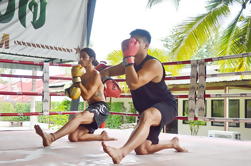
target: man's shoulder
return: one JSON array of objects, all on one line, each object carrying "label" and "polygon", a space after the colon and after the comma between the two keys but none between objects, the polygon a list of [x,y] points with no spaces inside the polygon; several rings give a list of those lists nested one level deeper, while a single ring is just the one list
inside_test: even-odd
[{"label": "man's shoulder", "polygon": [[94,69],[92,72],[92,75],[100,75],[100,72],[98,70]]},{"label": "man's shoulder", "polygon": [[145,62],[145,65],[147,66],[151,65],[149,66],[162,66],[161,62],[157,59],[155,58],[151,59],[150,59]]},{"label": "man's shoulder", "polygon": [[147,56],[147,60],[152,60],[159,61],[159,62],[161,61],[157,58],[153,56],[148,54]]}]

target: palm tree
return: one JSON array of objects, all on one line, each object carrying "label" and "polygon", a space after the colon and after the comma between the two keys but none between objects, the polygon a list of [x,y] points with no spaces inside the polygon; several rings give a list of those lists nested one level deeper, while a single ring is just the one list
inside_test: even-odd
[{"label": "palm tree", "polygon": [[[249,15],[245,13],[247,8],[251,6],[251,0],[208,0],[206,8],[207,12],[184,22],[181,25],[177,26],[177,33],[178,39],[171,51],[171,55],[175,57],[178,60],[187,60],[196,55],[197,51],[210,40],[215,40],[215,35],[219,34],[217,41],[214,46],[215,48],[215,56],[223,56],[236,54],[248,52],[251,52],[251,16],[250,12]],[[221,71],[241,71],[250,70],[251,58],[242,58],[225,61],[219,61]],[[233,13],[233,7],[240,7],[240,9],[230,23],[226,25],[224,23],[225,20],[229,20]],[[163,0],[148,0],[148,6],[150,7],[162,1]],[[180,0],[172,0],[179,4]]]},{"label": "palm tree", "polygon": [[[152,7],[154,5],[159,3],[163,1],[164,0],[148,0],[148,4],[146,4],[150,7]],[[176,7],[180,6],[179,5],[180,0],[172,0]]]}]

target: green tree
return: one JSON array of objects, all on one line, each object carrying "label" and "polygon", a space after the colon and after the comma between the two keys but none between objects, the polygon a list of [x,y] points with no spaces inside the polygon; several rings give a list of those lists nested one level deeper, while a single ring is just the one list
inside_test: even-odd
[{"label": "green tree", "polygon": [[[0,105],[0,112],[3,113],[22,113],[29,112],[30,110],[30,103],[13,103],[15,104],[8,102],[1,102]],[[0,117],[0,120],[7,121],[29,121],[30,119],[30,117],[28,116],[2,116],[4,117]]]},{"label": "green tree", "polygon": [[[215,35],[219,33],[219,37],[216,42],[214,46],[216,56],[223,56],[237,54],[242,53],[251,52],[251,19],[250,14],[248,15],[246,11],[248,5],[250,5],[251,0],[207,0],[206,10],[207,9],[206,13],[200,15],[185,21],[181,25],[177,26],[177,39],[171,53],[177,60],[187,60],[192,58],[198,51],[201,48],[210,40],[215,40]],[[241,71],[250,70],[251,58],[242,58],[218,62],[222,71]],[[148,6],[151,7],[156,4],[163,0],[148,0]],[[234,18],[230,17],[234,14],[233,8],[238,8],[239,6],[239,11]],[[229,24],[224,20],[230,20],[228,19],[233,19]],[[173,0],[178,4],[181,0]]]},{"label": "green tree", "polygon": [[[53,115],[47,116],[47,115],[45,116],[39,116],[38,120],[39,120],[40,123],[49,123],[50,125],[50,127],[58,126],[62,126],[63,125],[68,121],[69,115]],[[56,112],[69,111],[70,105],[70,101],[65,99],[61,102],[52,102],[51,104],[51,108],[50,112]],[[36,105],[36,110],[37,112],[41,112],[42,110],[42,103],[40,102],[39,101]]]},{"label": "green tree", "polygon": [[[165,0],[148,0],[148,4],[146,4],[150,7],[152,7],[152,6],[161,2]],[[171,0],[175,5],[177,8],[179,6],[180,0]]]},{"label": "green tree", "polygon": [[[122,122],[123,117],[119,115],[109,115],[106,121],[105,120],[106,126],[106,127],[111,128],[119,128],[121,125],[123,121]],[[112,102],[108,104],[110,105],[109,106],[112,112],[123,112],[123,103],[121,102]]]},{"label": "green tree", "polygon": [[[190,58],[194,60],[197,59],[205,59],[203,58],[213,57],[215,54],[215,50],[213,49],[216,42],[214,41],[216,40],[209,40],[199,49],[195,55]],[[171,30],[171,34],[162,40],[164,46],[167,50],[167,52],[171,52],[174,46],[179,37],[177,34],[178,34],[178,32],[176,28],[175,28]],[[173,61],[177,60],[174,58],[177,58],[170,53],[168,56],[173,58]],[[217,38],[217,35],[216,36]]]}]

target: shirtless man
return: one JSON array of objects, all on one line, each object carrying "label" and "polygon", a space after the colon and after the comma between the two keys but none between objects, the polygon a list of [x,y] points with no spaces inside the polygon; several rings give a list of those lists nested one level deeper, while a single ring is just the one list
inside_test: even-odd
[{"label": "shirtless man", "polygon": [[91,48],[85,48],[80,51],[80,58],[79,65],[72,67],[72,76],[82,72],[82,76],[78,78],[73,76],[73,85],[70,90],[69,89],[72,98],[76,98],[77,93],[74,92],[80,91],[81,97],[88,102],[88,108],[84,111],[77,114],[61,128],[57,131],[49,134],[42,131],[39,125],[34,126],[36,133],[42,138],[43,142],[43,146],[49,146],[53,142],[62,137],[68,134],[68,138],[70,142],[87,141],[111,141],[116,139],[108,136],[107,132],[103,131],[102,133],[98,135],[93,132],[99,127],[101,123],[105,121],[109,113],[109,108],[105,102],[104,90],[104,86],[101,80],[100,73],[94,67],[99,64],[96,59],[96,54]]},{"label": "shirtless man", "polygon": [[131,92],[134,106],[140,115],[139,122],[126,143],[120,148],[111,147],[102,142],[103,149],[112,159],[115,164],[119,164],[124,157],[133,150],[139,155],[151,154],[164,149],[173,148],[179,152],[184,152],[187,150],[180,146],[178,137],[175,137],[165,144],[159,144],[159,135],[163,127],[167,124],[171,123],[177,116],[177,104],[174,97],[168,89],[165,83],[165,71],[163,66],[160,61],[148,54],[148,49],[151,41],[151,37],[148,31],[140,29],[136,29],[130,33],[131,38],[123,41],[122,44],[123,57],[123,62],[119,64],[103,70],[101,72],[102,77],[125,75],[126,77],[126,82]]}]

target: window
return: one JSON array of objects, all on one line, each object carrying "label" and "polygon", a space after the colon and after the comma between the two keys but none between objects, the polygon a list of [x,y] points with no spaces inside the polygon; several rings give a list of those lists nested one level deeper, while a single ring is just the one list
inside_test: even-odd
[{"label": "window", "polygon": [[[215,117],[224,117],[224,101],[222,100],[212,100],[212,115],[210,116]],[[224,126],[224,123],[222,122],[211,122],[212,126]]]},{"label": "window", "polygon": [[[188,100],[183,100],[183,116],[188,116]],[[189,124],[188,120],[183,120],[183,124]],[[206,125],[206,122],[202,121],[201,122],[200,124],[202,125]],[[208,108],[206,106],[207,101],[205,101],[205,108]],[[206,115],[206,109],[205,110],[205,117]]]},{"label": "window", "polygon": [[[224,117],[224,100],[212,100],[212,117]],[[233,99],[235,100],[229,100],[229,118],[239,118],[239,100]],[[212,122],[212,126],[224,126],[224,122]],[[231,123],[233,122],[229,123],[229,127],[239,127],[239,123]]]},{"label": "window", "polygon": [[[245,99],[245,118],[251,118],[251,99],[247,99],[246,101]],[[245,128],[251,128],[251,123],[245,123]]]}]

